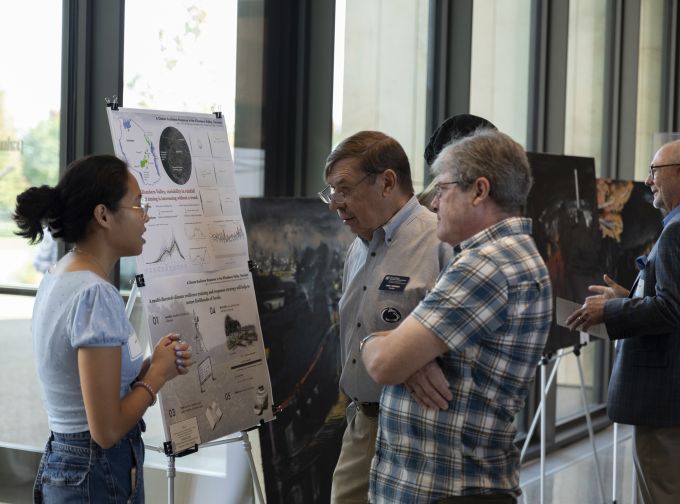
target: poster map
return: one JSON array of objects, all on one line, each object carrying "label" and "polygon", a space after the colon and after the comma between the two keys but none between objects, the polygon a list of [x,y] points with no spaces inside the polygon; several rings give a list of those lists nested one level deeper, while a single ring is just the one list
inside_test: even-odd
[{"label": "poster map", "polygon": [[158,395],[166,438],[172,442],[173,454],[273,419],[271,385],[266,360],[252,277],[248,269],[247,239],[234,179],[234,167],[224,120],[213,115],[138,109],[108,108],[107,112],[116,156],[126,161],[150,207],[143,252],[136,259],[137,273],[144,276],[144,285],[139,287],[146,312],[152,347],[169,332],[180,333],[192,346],[194,363],[188,374],[168,382]]}]

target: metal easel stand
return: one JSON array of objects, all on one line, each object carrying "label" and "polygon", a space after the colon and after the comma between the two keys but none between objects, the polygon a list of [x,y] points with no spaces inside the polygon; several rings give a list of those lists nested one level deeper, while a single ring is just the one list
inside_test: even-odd
[{"label": "metal easel stand", "polygon": [[[617,488],[617,459],[618,437],[618,423],[614,422],[613,425],[613,451],[612,484],[612,504],[617,504],[616,492]],[[633,465],[632,474],[631,500],[632,504],[637,504],[638,491],[637,486],[637,476],[634,463]],[[616,349],[618,345],[618,340],[615,340],[614,347]],[[633,435],[632,443],[636,442]]]},{"label": "metal easel stand", "polygon": [[546,445],[545,441],[546,431],[546,422],[544,411],[548,393],[556,375],[562,357],[571,354],[575,355],[579,373],[581,397],[586,419],[590,441],[596,468],[602,503],[606,502],[605,490],[596,448],[590,413],[587,404],[584,378],[580,358],[580,350],[585,344],[577,344],[570,350],[560,349],[555,356],[554,366],[546,382],[546,367],[552,359],[552,355],[543,356],[539,362],[541,399],[535,414],[520,454],[520,465],[523,459],[536,427],[537,422],[540,421],[540,504],[545,504],[545,473]]},{"label": "metal easel stand", "polygon": [[[238,437],[220,439],[199,445],[187,452],[177,454],[167,454],[167,468],[166,473],[168,481],[167,490],[168,488],[168,504],[174,504],[174,483],[176,474],[175,461],[176,457],[195,453],[199,448],[203,448],[227,444],[242,441],[244,449],[247,455],[252,479],[257,501],[261,504],[265,503],[263,495],[252,454],[252,448],[247,431],[241,431]],[[145,448],[165,454],[165,448],[152,445],[145,445]]]}]

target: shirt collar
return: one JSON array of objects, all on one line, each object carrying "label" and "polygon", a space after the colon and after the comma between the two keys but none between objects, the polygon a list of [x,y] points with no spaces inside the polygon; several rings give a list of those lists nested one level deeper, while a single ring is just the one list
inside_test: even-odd
[{"label": "shirt collar", "polygon": [[680,205],[678,205],[670,212],[663,218],[663,225],[664,227],[670,223],[673,219],[680,215]]},{"label": "shirt collar", "polygon": [[465,250],[465,249],[478,247],[486,242],[495,241],[507,236],[521,234],[531,234],[532,230],[532,222],[530,218],[520,217],[511,217],[502,220],[490,226],[458,244],[454,249]]},{"label": "shirt collar", "polygon": [[415,196],[412,196],[405,205],[382,226],[384,233],[384,240],[386,245],[389,246],[393,240],[400,226],[409,220],[418,211],[420,204]]}]

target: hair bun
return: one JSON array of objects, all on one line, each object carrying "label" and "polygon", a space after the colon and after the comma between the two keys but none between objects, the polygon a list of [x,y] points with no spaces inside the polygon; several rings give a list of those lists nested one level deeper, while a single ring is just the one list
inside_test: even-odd
[{"label": "hair bun", "polygon": [[55,187],[50,187],[44,186],[47,190],[47,194],[50,215],[57,215],[61,214],[63,209],[64,205],[59,189]]}]

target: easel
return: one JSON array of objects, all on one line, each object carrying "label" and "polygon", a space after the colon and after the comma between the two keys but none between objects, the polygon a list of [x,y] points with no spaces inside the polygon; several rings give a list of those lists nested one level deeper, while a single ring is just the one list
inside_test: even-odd
[{"label": "easel", "polygon": [[[617,461],[618,431],[618,423],[614,422],[613,425],[613,454],[612,477],[612,504],[617,504]],[[631,490],[632,500],[632,504],[637,504],[638,491],[637,486],[637,474],[634,466],[633,465],[632,486]],[[614,343],[615,351],[618,346],[618,339]]]},{"label": "easel", "polygon": [[[151,445],[145,445],[145,448],[158,452],[163,453],[167,456],[167,466],[166,473],[168,481],[168,504],[174,504],[174,484],[176,473],[175,464],[176,458],[191,454],[197,452],[199,448],[222,445],[242,441],[247,455],[254,487],[258,502],[261,504],[265,503],[262,492],[252,454],[252,448],[247,431],[241,431],[240,436],[232,438],[225,438],[197,445],[192,448],[176,454],[172,452],[172,444],[169,442],[164,443],[163,447]],[[136,282],[132,282],[132,288],[125,309],[127,318],[130,318],[139,289]]]},{"label": "easel", "polygon": [[251,445],[247,431],[241,431],[239,437],[231,438],[225,438],[197,445],[192,449],[177,454],[167,453],[164,447],[160,447],[151,445],[145,445],[145,448],[162,453],[165,453],[167,457],[167,466],[166,473],[168,482],[167,486],[168,494],[168,504],[174,504],[174,482],[176,474],[175,465],[175,459],[189,454],[197,452],[199,448],[203,448],[227,444],[242,441],[247,455],[254,487],[257,498],[257,502],[261,504],[265,503],[256,470],[252,453]]},{"label": "easel", "polygon": [[[545,504],[545,470],[546,448],[545,438],[546,434],[546,421],[544,410],[548,393],[556,375],[561,359],[565,356],[571,354],[575,356],[579,373],[581,398],[586,418],[587,426],[597,474],[602,503],[605,504],[606,500],[604,485],[597,453],[591,419],[585,392],[585,385],[580,357],[581,349],[587,342],[574,345],[572,349],[559,349],[556,355],[550,354],[543,356],[539,362],[541,399],[532,421],[520,454],[520,465],[524,457],[537,423],[540,418],[540,504]],[[546,366],[554,359],[554,366],[546,382]]]}]

